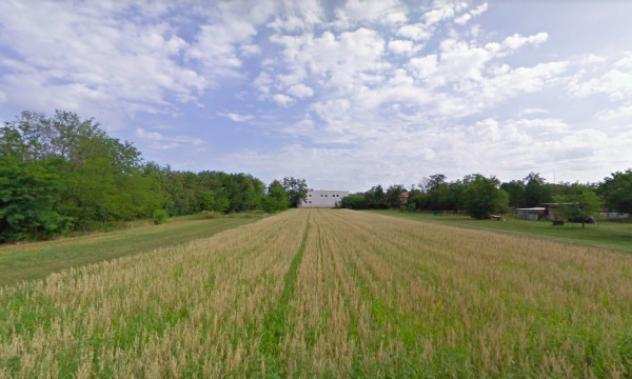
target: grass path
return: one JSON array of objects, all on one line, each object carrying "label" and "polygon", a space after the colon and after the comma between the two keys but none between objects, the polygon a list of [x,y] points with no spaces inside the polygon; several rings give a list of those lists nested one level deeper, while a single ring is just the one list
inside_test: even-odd
[{"label": "grass path", "polygon": [[284,376],[284,370],[281,363],[279,344],[287,332],[287,319],[290,305],[290,301],[294,296],[298,275],[298,271],[303,259],[310,227],[309,219],[308,217],[300,244],[283,279],[283,290],[275,308],[273,309],[265,316],[264,321],[260,345],[260,349],[265,358],[267,372],[266,376],[273,377],[277,377]]},{"label": "grass path", "polygon": [[159,248],[173,246],[197,239],[209,237],[221,231],[243,225],[261,219],[260,215],[241,215],[237,216],[229,216],[213,219],[195,219],[191,217],[176,218],[167,223],[159,225],[144,225],[108,232],[95,233],[73,238],[61,238],[57,240],[0,246],[0,286],[12,284],[21,281],[42,278],[54,272],[102,261],[145,252]]},{"label": "grass path", "polygon": [[475,220],[463,215],[446,214],[438,215],[422,212],[403,212],[391,210],[368,211],[371,212],[401,218],[425,222],[437,223],[456,227],[491,231],[516,235],[524,235],[573,244],[602,247],[632,253],[632,223],[612,222],[599,222],[595,225],[588,225],[584,228],[579,224],[570,224],[554,227],[547,221],[529,221],[510,218],[500,222],[489,220]]}]

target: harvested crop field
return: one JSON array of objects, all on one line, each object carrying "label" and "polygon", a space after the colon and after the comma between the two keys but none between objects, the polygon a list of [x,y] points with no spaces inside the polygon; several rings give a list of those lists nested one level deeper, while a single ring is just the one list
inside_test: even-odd
[{"label": "harvested crop field", "polygon": [[38,280],[0,289],[0,376],[157,377],[259,376],[474,377],[487,376],[632,377],[632,256],[596,248],[584,247],[345,210],[293,210],[180,246],[66,271]]}]

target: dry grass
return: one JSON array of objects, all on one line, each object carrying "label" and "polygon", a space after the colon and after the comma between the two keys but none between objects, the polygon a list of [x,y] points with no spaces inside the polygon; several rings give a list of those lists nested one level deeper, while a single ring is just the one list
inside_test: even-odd
[{"label": "dry grass", "polygon": [[0,290],[0,376],[154,377],[159,376],[281,376],[304,377],[320,376],[509,377],[632,377],[632,257],[600,249],[577,247],[526,238],[399,219],[367,213],[327,210],[294,210],[181,247],[63,272],[46,279]]}]

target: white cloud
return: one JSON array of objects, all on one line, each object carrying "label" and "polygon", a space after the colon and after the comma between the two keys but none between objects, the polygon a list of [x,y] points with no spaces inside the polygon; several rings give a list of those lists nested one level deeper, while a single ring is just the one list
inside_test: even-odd
[{"label": "white cloud", "polygon": [[252,56],[261,54],[261,49],[258,45],[254,44],[244,44],[240,46],[240,50],[244,55],[248,56]]},{"label": "white cloud", "polygon": [[265,94],[267,94],[270,92],[271,86],[273,82],[273,79],[269,73],[265,72],[261,72],[254,81],[253,84],[259,91]]},{"label": "white cloud", "polygon": [[136,131],[136,135],[140,140],[142,144],[152,149],[159,150],[168,150],[180,148],[190,148],[194,147],[199,148],[207,144],[206,142],[199,138],[186,136],[166,136],[158,132],[145,130],[147,129],[139,128]]},{"label": "white cloud", "polygon": [[433,10],[426,12],[423,16],[424,23],[428,26],[436,24],[444,20],[452,18],[456,15],[456,13],[466,8],[468,3],[460,2],[446,2],[444,3],[439,3],[435,4],[435,8]]},{"label": "white cloud", "polygon": [[545,109],[541,108],[525,108],[520,112],[520,116],[527,116],[539,114],[547,114],[550,112]]},{"label": "white cloud", "polygon": [[544,32],[541,32],[534,35],[528,36],[526,37],[519,34],[515,34],[506,38],[503,42],[503,45],[509,48],[514,50],[519,48],[527,44],[537,45],[546,42],[548,38],[548,33]]},{"label": "white cloud", "polygon": [[349,0],[342,6],[335,10],[336,26],[343,28],[348,28],[360,23],[369,23],[376,22],[390,24],[398,24],[406,21],[406,16],[402,9],[402,6],[395,0],[370,0],[366,1],[354,0]]},{"label": "white cloud", "polygon": [[169,24],[158,22],[141,24],[120,16],[129,4],[118,4],[110,8],[94,6],[87,3],[76,4],[42,1],[36,6],[26,6],[18,2],[0,2],[0,22],[2,29],[0,44],[10,46],[14,54],[4,55],[0,61],[0,68],[5,72],[0,79],[0,84],[9,94],[7,101],[21,107],[47,112],[57,107],[99,115],[108,114],[134,113],[138,111],[157,112],[165,110],[173,100],[184,102],[194,99],[209,85],[208,80],[197,72],[182,65],[178,60],[178,56],[188,50],[188,44],[174,33]]},{"label": "white cloud", "polygon": [[277,104],[281,106],[286,107],[290,105],[295,101],[292,97],[282,94],[274,94],[273,99]]},{"label": "white cloud", "polygon": [[632,119],[632,105],[624,105],[617,108],[599,111],[595,116],[598,120],[605,121],[609,121],[625,119]]},{"label": "white cloud", "polygon": [[434,54],[421,57],[413,58],[409,61],[409,66],[416,76],[420,78],[426,78],[436,72],[437,68],[437,56]]},{"label": "white cloud", "polygon": [[429,39],[433,33],[423,24],[419,23],[417,24],[411,24],[405,25],[399,28],[397,34],[400,36],[411,39],[415,41],[420,41]]},{"label": "white cloud", "polygon": [[[595,170],[616,160],[627,164],[632,158],[629,147],[632,141],[628,120],[632,117],[632,53],[613,53],[606,49],[569,56],[553,49],[526,49],[543,44],[561,42],[565,36],[555,27],[525,36],[510,22],[497,22],[498,12],[476,21],[488,8],[487,3],[441,0],[420,4],[396,1],[349,1],[341,4],[310,0],[300,1],[214,2],[207,4],[162,3],[43,1],[33,8],[17,2],[0,2],[0,110],[5,113],[19,107],[50,112],[54,107],[75,110],[109,123],[106,116],[121,118],[120,125],[186,125],[192,131],[196,117],[186,117],[192,107],[205,119],[220,116],[237,123],[246,122],[258,125],[248,133],[262,133],[274,140],[274,147],[262,146],[259,152],[247,141],[229,141],[233,152],[214,161],[259,175],[300,175],[324,185],[361,189],[375,183],[416,182],[419,175],[439,170],[456,176],[477,171],[501,175],[523,175],[531,170]],[[184,155],[191,162],[197,161],[190,147],[204,148],[202,139],[173,131],[134,127],[119,134],[136,136],[142,146],[176,160]],[[599,109],[592,118],[586,116],[585,109]],[[228,111],[251,109],[252,115]],[[576,97],[568,100],[561,91],[568,91]],[[214,129],[219,141],[226,136]]]},{"label": "white cloud", "polygon": [[488,9],[488,3],[484,3],[475,8],[469,13],[473,15],[474,16],[478,16],[487,11]]},{"label": "white cloud", "polygon": [[351,32],[344,32],[337,36],[327,31],[318,36],[307,34],[296,36],[272,36],[271,41],[283,47],[283,59],[289,74],[277,75],[277,79],[282,81],[286,77],[290,77],[289,82],[296,83],[303,80],[308,74],[313,80],[321,81],[324,87],[329,87],[341,90],[351,90],[361,84],[380,79],[371,75],[387,68],[386,63],[383,59],[384,41],[376,31],[366,28],[360,28]]},{"label": "white cloud", "polygon": [[455,19],[455,23],[459,24],[460,25],[464,25],[473,17],[468,13],[466,13],[462,15]]},{"label": "white cloud", "polygon": [[488,7],[488,3],[484,3],[468,12],[467,12],[458,17],[454,20],[455,22],[456,23],[460,25],[464,25],[468,22],[474,17],[476,17],[487,11]]},{"label": "white cloud", "polygon": [[496,103],[507,98],[515,96],[521,93],[533,93],[541,90],[547,85],[551,85],[555,84],[555,79],[567,70],[569,63],[565,61],[543,63],[530,67],[520,67],[503,72],[496,75],[484,82],[480,92],[480,96],[488,101]]},{"label": "white cloud", "polygon": [[314,91],[310,87],[305,85],[301,83],[289,87],[291,88],[288,89],[288,93],[293,96],[299,98],[308,98],[313,96],[314,95]]},{"label": "white cloud", "polygon": [[314,121],[310,118],[306,117],[305,118],[295,123],[288,127],[283,128],[282,131],[292,136],[299,137],[299,136],[306,137],[312,137],[316,128]]},{"label": "white cloud", "polygon": [[238,123],[250,121],[254,119],[255,117],[251,115],[245,114],[241,114],[232,112],[228,112],[226,113],[219,113],[217,114],[221,116],[229,119],[233,121]]},{"label": "white cloud", "polygon": [[583,71],[576,75],[569,84],[569,89],[572,94],[579,97],[587,97],[596,94],[604,94],[613,100],[632,100],[632,68],[626,66],[629,64],[628,59],[632,62],[632,58],[622,58],[613,63],[605,72],[587,78],[590,74]]},{"label": "white cloud", "polygon": [[296,2],[275,2],[284,10],[275,15],[273,21],[267,24],[267,26],[278,31],[286,31],[293,32],[309,30],[319,23],[323,21],[324,15],[324,10],[318,0],[305,0]]},{"label": "white cloud", "polygon": [[404,11],[396,11],[387,14],[386,19],[387,23],[395,25],[400,24],[406,23],[408,21],[408,17]]},{"label": "white cloud", "polygon": [[392,52],[396,54],[400,54],[409,55],[419,50],[415,47],[413,42],[408,40],[391,40],[388,44],[388,49]]},{"label": "white cloud", "polygon": [[200,31],[197,36],[195,41],[187,51],[188,57],[198,61],[208,69],[210,74],[229,75],[227,74],[238,75],[242,62],[237,55],[236,44],[249,41],[256,33],[255,25],[242,20],[234,19],[228,22],[206,25],[201,26]]}]

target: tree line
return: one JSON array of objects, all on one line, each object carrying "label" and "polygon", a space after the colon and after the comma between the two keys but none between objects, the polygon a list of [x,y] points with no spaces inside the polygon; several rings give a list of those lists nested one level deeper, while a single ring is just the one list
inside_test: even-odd
[{"label": "tree line", "polygon": [[256,210],[275,212],[297,205],[308,189],[304,179],[286,178],[281,181],[276,180],[266,186],[262,181],[249,174],[214,171],[193,172],[173,170],[168,167],[144,161],[140,152],[131,143],[112,138],[92,119],[82,119],[75,113],[57,110],[53,116],[24,111],[15,121],[6,122],[0,130],[0,242],[45,238],[75,230],[91,230],[108,224],[144,218],[162,220],[167,216],[176,216],[208,211],[228,213]]},{"label": "tree line", "polygon": [[[355,209],[406,209],[412,211],[455,212],[468,214],[475,218],[487,218],[491,215],[506,213],[510,208],[533,207],[547,203],[558,203],[563,205],[560,210],[566,219],[586,219],[605,207],[609,210],[625,213],[632,213],[632,169],[624,172],[616,172],[598,183],[547,183],[539,173],[531,173],[523,179],[503,183],[495,177],[488,177],[478,174],[468,175],[461,179],[449,182],[444,174],[432,175],[422,183],[409,189],[401,185],[390,186],[385,190],[380,184],[364,192],[352,194],[342,199],[341,207]],[[407,192],[406,200],[402,201],[403,192]]]}]

